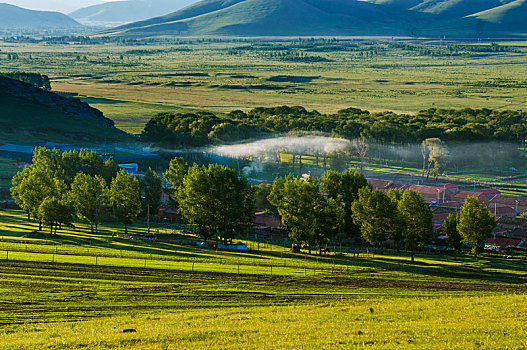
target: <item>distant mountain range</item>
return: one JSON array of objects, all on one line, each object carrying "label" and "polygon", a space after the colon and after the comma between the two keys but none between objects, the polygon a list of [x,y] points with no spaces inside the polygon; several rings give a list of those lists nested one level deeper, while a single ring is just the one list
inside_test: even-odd
[{"label": "distant mountain range", "polygon": [[129,24],[106,31],[107,35],[128,36],[147,36],[170,35],[199,36],[207,35],[240,36],[342,36],[371,35],[448,37],[487,37],[520,36],[527,35],[527,0],[323,0],[204,0],[173,13],[167,15]]},{"label": "distant mountain range", "polygon": [[71,13],[70,16],[80,22],[87,25],[92,25],[113,26],[143,20],[168,14],[181,9],[198,1],[199,0],[129,0],[127,1],[114,1],[91,6],[77,10]]},{"label": "distant mountain range", "polygon": [[53,29],[64,29],[81,28],[82,25],[66,15],[58,12],[43,11],[39,11],[24,9],[10,4],[0,3],[0,30],[30,30]]}]

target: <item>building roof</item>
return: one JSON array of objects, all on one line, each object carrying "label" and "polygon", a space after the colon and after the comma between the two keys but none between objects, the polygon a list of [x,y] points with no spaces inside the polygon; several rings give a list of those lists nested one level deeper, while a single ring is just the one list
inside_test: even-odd
[{"label": "building roof", "polygon": [[496,195],[501,194],[501,191],[500,191],[496,189],[482,189],[475,191],[470,191],[473,192],[477,192],[482,193],[488,195]]},{"label": "building roof", "polygon": [[432,195],[432,194],[437,196],[438,192],[440,195],[445,189],[442,187],[431,186],[417,185],[412,185],[407,188],[407,190],[411,190],[416,191],[422,194],[428,194]]},{"label": "building roof", "polygon": [[443,213],[439,214],[434,214],[433,217],[433,221],[443,221],[447,220],[448,216],[453,213]]},{"label": "building roof", "polygon": [[282,222],[280,218],[276,216],[270,216],[266,215],[262,212],[260,212],[255,214],[254,225],[259,227],[272,228],[276,228],[283,227]]},{"label": "building roof", "polygon": [[527,198],[523,197],[512,196],[500,195],[502,194],[498,195],[497,195],[490,200],[491,203],[496,203],[511,206],[516,206],[516,201],[518,201],[518,206],[527,207]]},{"label": "building roof", "polygon": [[368,184],[375,190],[376,189],[387,189],[392,183],[392,181],[383,180],[373,179],[367,179]]},{"label": "building roof", "polygon": [[446,184],[442,185],[434,185],[430,187],[434,187],[448,189],[458,189],[459,187],[458,185],[450,184]]},{"label": "building roof", "polygon": [[494,237],[487,239],[486,243],[490,245],[492,245],[504,247],[514,247],[519,246],[522,241],[521,239],[510,238],[504,237]]}]

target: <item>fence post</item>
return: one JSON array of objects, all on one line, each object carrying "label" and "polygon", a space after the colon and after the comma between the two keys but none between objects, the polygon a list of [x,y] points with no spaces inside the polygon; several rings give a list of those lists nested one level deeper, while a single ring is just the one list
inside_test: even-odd
[{"label": "fence post", "polygon": [[6,251],[6,261],[10,260],[9,259],[9,251]]},{"label": "fence post", "polygon": [[240,273],[240,266],[238,263],[238,276]]},{"label": "fence post", "polygon": [[54,264],[54,255],[56,254],[52,254],[52,261]]},{"label": "fence post", "polygon": [[194,270],[194,266],[195,262],[193,262],[192,265],[192,273]]},{"label": "fence post", "polygon": [[144,268],[146,268],[146,264],[147,260],[146,258],[144,261]]},{"label": "fence post", "polygon": [[122,258],[122,250],[120,250],[120,258]]}]

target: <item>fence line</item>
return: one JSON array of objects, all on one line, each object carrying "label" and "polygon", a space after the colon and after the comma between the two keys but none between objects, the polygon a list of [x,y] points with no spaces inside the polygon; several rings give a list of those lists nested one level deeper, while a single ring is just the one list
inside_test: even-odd
[{"label": "fence line", "polygon": [[[300,276],[308,277],[308,270],[306,266],[302,267],[285,267],[278,265],[257,266],[238,264],[221,264],[215,263],[178,261],[151,259],[126,258],[64,254],[11,251],[5,251],[5,259],[0,260],[7,261],[32,262],[58,264],[78,264],[88,266],[124,267],[129,268],[144,268],[173,270],[192,273],[209,272],[234,274],[280,276]],[[313,276],[335,274],[349,273],[349,268],[344,269],[340,268],[340,273],[338,269],[319,268],[313,263]]]}]

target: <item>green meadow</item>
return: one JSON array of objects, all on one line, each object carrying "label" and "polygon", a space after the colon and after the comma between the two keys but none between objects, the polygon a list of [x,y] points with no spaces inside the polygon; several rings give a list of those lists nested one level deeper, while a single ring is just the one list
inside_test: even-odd
[{"label": "green meadow", "polygon": [[485,256],[477,262],[469,255],[437,255],[421,252],[413,264],[408,254],[389,251],[375,252],[350,246],[336,247],[336,252],[324,255],[288,252],[290,242],[282,237],[242,236],[237,238],[251,248],[243,252],[221,251],[199,248],[194,244],[200,239],[190,230],[165,223],[154,223],[151,230],[157,233],[157,240],[146,240],[146,224],[138,221],[131,229],[132,237],[126,238],[116,236],[123,229],[116,224],[104,224],[97,234],[90,233],[87,223],[76,222],[76,229],[62,229],[54,236],[38,231],[38,224],[28,221],[24,211],[2,210],[0,214],[0,308],[0,348],[5,349],[47,348],[52,349],[78,348],[97,349],[137,348],[141,349],[266,348],[286,349],[309,348],[405,348],[428,349],[461,348],[522,348],[526,346],[527,333],[523,324],[527,319],[527,269],[524,261]]},{"label": "green meadow", "polygon": [[[171,42],[137,43],[133,45],[109,43],[95,45],[30,43],[0,42],[2,53],[18,53],[19,59],[12,61],[2,60],[2,69],[30,71],[49,75],[54,89],[79,93],[82,98],[101,110],[125,131],[138,133],[153,114],[164,111],[203,110],[222,113],[237,109],[249,110],[257,106],[299,105],[325,113],[332,113],[344,108],[354,107],[375,111],[389,111],[411,113],[432,107],[445,108],[487,108],[500,110],[525,108],[527,101],[526,86],[526,49],[523,42],[503,42],[507,50],[496,52],[477,52],[469,47],[453,54],[445,44],[431,45],[418,41],[409,41],[399,45],[386,41],[349,40],[344,42],[318,44],[294,41],[269,42],[238,40],[225,41],[189,39]],[[293,59],[298,54],[308,58]],[[465,43],[448,43],[462,47]]]}]

